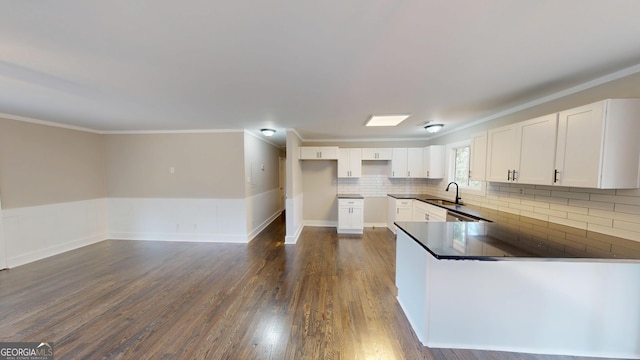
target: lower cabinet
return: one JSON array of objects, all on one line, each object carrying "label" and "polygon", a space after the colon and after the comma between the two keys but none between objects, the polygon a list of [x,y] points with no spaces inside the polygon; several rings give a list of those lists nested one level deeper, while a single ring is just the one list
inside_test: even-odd
[{"label": "lower cabinet", "polygon": [[421,201],[414,201],[413,221],[443,222],[446,222],[447,210],[441,208],[430,204],[425,203]]},{"label": "lower cabinet", "polygon": [[355,234],[362,234],[364,226],[364,219],[363,215],[364,201],[363,199],[338,199],[338,224],[337,233]]},{"label": "lower cabinet", "polygon": [[388,199],[388,215],[387,226],[395,235],[396,231],[396,227],[394,224],[395,221],[413,221],[413,199],[397,199],[393,197],[389,196]]}]

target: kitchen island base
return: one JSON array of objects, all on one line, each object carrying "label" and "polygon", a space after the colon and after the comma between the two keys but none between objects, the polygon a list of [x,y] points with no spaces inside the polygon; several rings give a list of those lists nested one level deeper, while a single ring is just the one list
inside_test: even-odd
[{"label": "kitchen island base", "polygon": [[419,339],[425,346],[437,348],[456,348],[524,352],[530,353],[640,359],[640,264],[636,263],[570,260],[514,259],[499,261],[459,260],[439,260],[402,229],[398,229],[396,256],[396,283],[398,290],[398,300]]}]

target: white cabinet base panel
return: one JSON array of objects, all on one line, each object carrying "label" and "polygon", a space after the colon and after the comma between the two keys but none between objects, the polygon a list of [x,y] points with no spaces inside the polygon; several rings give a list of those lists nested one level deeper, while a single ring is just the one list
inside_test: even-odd
[{"label": "white cabinet base panel", "polygon": [[494,350],[532,353],[632,359],[640,359],[640,264],[599,262],[518,260],[504,261],[438,260],[400,229],[397,238],[396,283],[398,290],[398,300],[420,341],[427,347]]}]

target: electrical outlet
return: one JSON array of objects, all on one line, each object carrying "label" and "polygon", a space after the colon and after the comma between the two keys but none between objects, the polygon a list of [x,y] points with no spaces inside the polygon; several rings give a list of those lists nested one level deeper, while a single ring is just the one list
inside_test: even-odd
[{"label": "electrical outlet", "polygon": [[524,188],[520,188],[519,190],[519,194],[522,195],[524,195],[525,191],[525,190]]},{"label": "electrical outlet", "polygon": [[174,167],[170,167],[169,169],[169,173],[172,174],[176,173],[175,172],[175,168]]}]

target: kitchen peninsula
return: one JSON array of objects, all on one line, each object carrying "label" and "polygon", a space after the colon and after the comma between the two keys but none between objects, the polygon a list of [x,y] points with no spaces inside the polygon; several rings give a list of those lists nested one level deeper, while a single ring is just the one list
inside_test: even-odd
[{"label": "kitchen peninsula", "polygon": [[396,222],[398,229],[396,257],[396,284],[398,288],[398,300],[418,337],[425,346],[440,348],[462,348],[635,359],[640,357],[640,243],[497,211],[471,207],[472,211],[493,222]]}]

